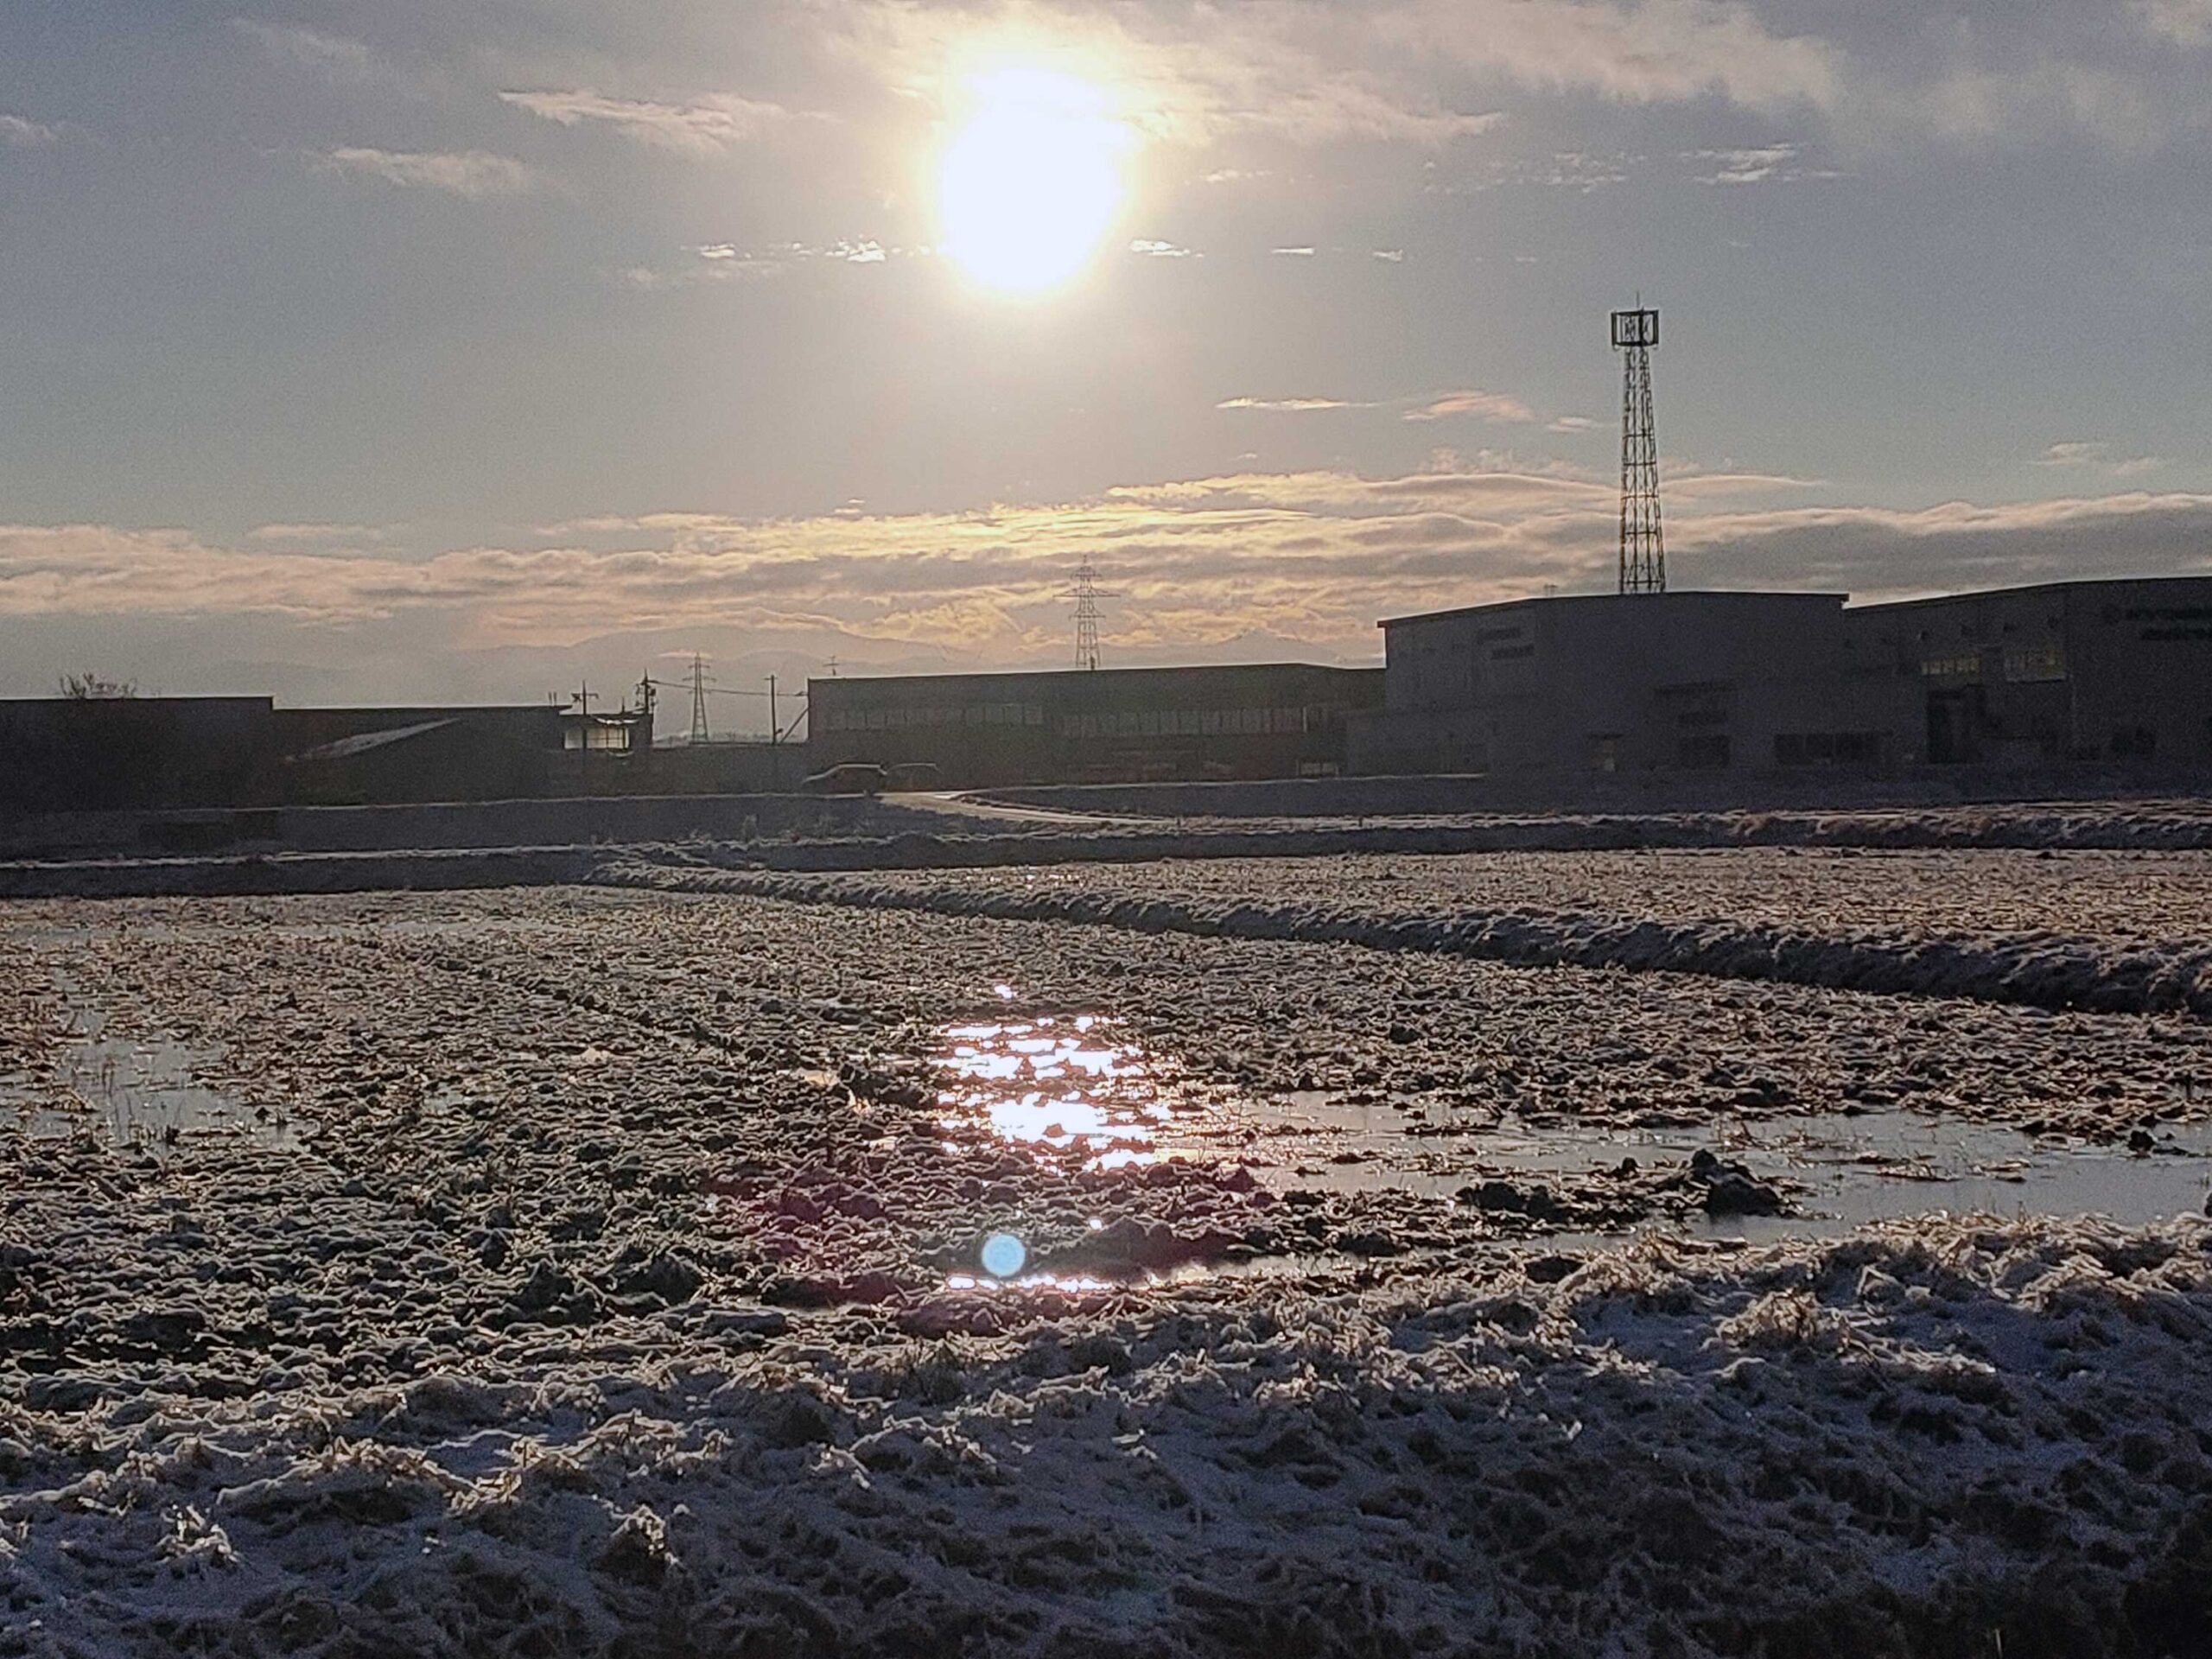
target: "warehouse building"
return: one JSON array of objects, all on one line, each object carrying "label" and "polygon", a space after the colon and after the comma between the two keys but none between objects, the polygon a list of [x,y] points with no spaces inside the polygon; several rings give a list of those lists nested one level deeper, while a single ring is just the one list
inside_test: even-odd
[{"label": "warehouse building", "polygon": [[1387,620],[1384,708],[1351,723],[1350,768],[1366,772],[1886,768],[1915,765],[2204,764],[2212,760],[2212,576],[2061,583],[1853,607],[1837,594],[1679,592],[1526,600]]},{"label": "warehouse building", "polygon": [[1844,613],[1846,654],[1856,671],[1916,686],[1912,724],[1922,757],[1933,763],[2024,766],[2053,763],[2202,764],[2212,760],[2212,575],[2062,582],[1852,608]]},{"label": "warehouse building", "polygon": [[1382,702],[1382,671],[1299,664],[1249,665],[812,679],[808,691],[809,762],[817,769],[853,763],[931,767],[947,788],[1029,783],[1262,779],[1333,775],[1344,769],[1348,719]]},{"label": "warehouse building", "polygon": [[1909,702],[1904,685],[1878,686],[1847,664],[1843,640],[1844,596],[1834,594],[1676,592],[1535,599],[1386,620],[1385,709],[1353,722],[1350,761],[1360,772],[1654,771],[1822,763],[1873,764],[1903,758],[1897,740]]}]

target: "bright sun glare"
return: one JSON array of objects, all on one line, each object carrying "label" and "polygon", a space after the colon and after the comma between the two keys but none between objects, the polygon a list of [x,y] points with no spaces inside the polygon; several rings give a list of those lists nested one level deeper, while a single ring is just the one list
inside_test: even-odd
[{"label": "bright sun glare", "polygon": [[1096,251],[1116,215],[1123,192],[1118,162],[1129,141],[1129,130],[1105,115],[1097,89],[1068,76],[1037,70],[1003,70],[974,83],[981,108],[952,140],[942,159],[939,194],[944,248],[972,276],[992,287],[1022,291],[1044,289],[1074,274]]}]

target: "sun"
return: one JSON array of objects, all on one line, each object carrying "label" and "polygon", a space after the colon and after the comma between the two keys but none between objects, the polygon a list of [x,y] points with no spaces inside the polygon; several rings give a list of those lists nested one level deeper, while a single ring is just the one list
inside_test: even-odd
[{"label": "sun", "polygon": [[942,245],[972,277],[991,287],[1013,291],[1038,291],[1068,279],[1090,261],[1112,225],[1123,199],[1120,161],[1130,141],[1129,130],[1104,113],[1104,99],[1096,88],[1071,77],[1047,71],[1007,69],[974,81],[979,108],[943,152],[938,184]]}]

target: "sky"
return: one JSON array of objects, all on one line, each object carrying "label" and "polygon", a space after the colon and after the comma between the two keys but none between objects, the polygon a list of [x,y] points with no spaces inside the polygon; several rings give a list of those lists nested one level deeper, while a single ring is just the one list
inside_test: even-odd
[{"label": "sky", "polygon": [[1642,301],[1662,315],[1653,367],[1672,583],[1907,594],[2060,577],[2212,569],[2212,0],[349,0],[346,4],[13,0],[0,13],[0,695],[48,695],[66,672],[128,680],[146,692],[269,692],[286,703],[517,701],[681,677],[703,652],[721,689],[717,727],[760,728],[763,677],[1072,664],[1076,571],[1098,571],[1105,663],[1379,660],[1378,617],[1613,583],[1621,385],[1606,313]]}]

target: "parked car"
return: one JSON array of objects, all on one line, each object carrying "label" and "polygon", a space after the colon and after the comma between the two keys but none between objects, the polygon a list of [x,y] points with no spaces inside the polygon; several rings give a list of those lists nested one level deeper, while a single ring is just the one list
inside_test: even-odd
[{"label": "parked car", "polygon": [[887,775],[884,766],[872,763],[850,762],[834,766],[804,779],[800,787],[806,792],[826,795],[874,795],[880,792],[886,785]]},{"label": "parked car", "polygon": [[936,764],[925,762],[909,762],[893,765],[887,770],[887,787],[893,791],[935,791],[942,788],[942,771]]}]

